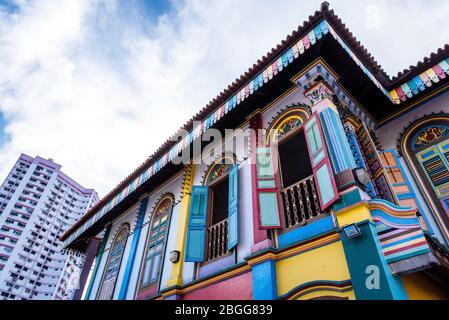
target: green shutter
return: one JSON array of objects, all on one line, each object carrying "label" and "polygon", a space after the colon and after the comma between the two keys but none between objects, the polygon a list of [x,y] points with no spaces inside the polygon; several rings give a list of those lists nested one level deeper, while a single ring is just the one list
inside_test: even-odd
[{"label": "green shutter", "polygon": [[282,203],[280,198],[280,194],[276,186],[275,174],[273,164],[273,159],[270,148],[262,147],[264,148],[257,148],[256,153],[256,160],[257,176],[255,181],[258,198],[259,223],[261,229],[274,229],[282,227],[281,218],[281,207]]},{"label": "green shutter", "polygon": [[449,196],[449,140],[440,143],[436,145],[426,149],[422,151],[417,154],[417,158],[422,167],[438,198],[441,199]]},{"label": "green shutter", "polygon": [[238,194],[238,163],[229,171],[229,180],[228,203],[228,241],[227,246],[229,251],[237,245],[238,241],[238,199],[239,201]]},{"label": "green shutter", "polygon": [[207,203],[208,197],[208,186],[193,186],[192,191],[190,205],[189,219],[186,243],[186,247],[185,262],[200,262],[204,261],[205,240],[206,232]]},{"label": "green shutter", "polygon": [[312,169],[320,203],[321,210],[324,211],[339,198],[339,194],[337,190],[331,165],[325,146],[324,137],[319,119],[316,114],[313,114],[309,120],[305,124],[305,135]]}]

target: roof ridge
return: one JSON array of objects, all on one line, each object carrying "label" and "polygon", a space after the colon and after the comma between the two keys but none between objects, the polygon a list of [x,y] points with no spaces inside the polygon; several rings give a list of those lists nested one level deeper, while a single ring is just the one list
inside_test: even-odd
[{"label": "roof ridge", "polygon": [[[339,16],[331,8],[326,16],[328,23],[332,23],[333,28],[334,26],[335,31],[339,33],[348,44],[361,61],[363,61],[373,74],[379,81],[383,84],[391,79],[389,75],[385,71],[382,67],[368,50],[354,35],[349,29]],[[381,77],[379,80],[379,75]]]},{"label": "roof ridge", "polygon": [[445,45],[444,49],[439,50],[424,62],[420,63],[415,67],[411,67],[400,74],[398,78],[391,79],[374,57],[361,43],[348,28],[338,15],[336,15],[333,9],[329,9],[329,3],[324,1],[318,10],[288,35],[278,44],[260,58],[250,67],[203,107],[173,134],[167,139],[142,163],[134,170],[117,184],[114,188],[98,201],[96,205],[83,215],[80,220],[71,227],[67,232],[92,215],[109,201],[125,186],[138,177],[142,172],[144,168],[156,162],[163,153],[178,142],[172,138],[183,130],[193,131],[193,122],[204,119],[210,113],[217,109],[239,89],[256,76],[284,50],[293,44],[300,36],[314,27],[320,20],[326,20],[350,47],[353,52],[368,69],[379,82],[386,88],[391,87],[402,78],[407,77],[412,71],[431,60],[434,56],[447,51],[449,54],[449,45]]},{"label": "roof ridge", "polygon": [[443,47],[439,47],[436,51],[433,51],[428,55],[424,57],[420,60],[414,65],[412,65],[407,68],[400,71],[396,75],[392,77],[391,82],[392,85],[396,83],[400,82],[408,76],[410,75],[410,73],[417,69],[426,68],[430,67],[428,66],[434,64],[434,60],[438,58],[438,57],[442,55],[447,54],[449,55],[449,45],[447,42]]},{"label": "roof ridge", "polygon": [[[148,166],[153,160],[157,160],[158,154],[160,153],[170,144],[174,145],[176,143],[171,138],[182,130],[193,130],[190,127],[194,122],[203,118],[205,113],[209,113],[208,109],[213,106],[218,107],[236,91],[242,84],[249,81],[262,70],[266,63],[267,63],[275,58],[280,50],[285,47],[294,42],[297,35],[306,28],[310,28],[313,20],[318,18],[324,11],[315,11],[314,16],[310,15],[308,20],[304,21],[302,25],[299,25],[297,29],[293,31],[283,40],[264,55],[258,59],[256,64],[254,64],[238,78],[237,78],[224,90],[202,108],[172,135],[142,163],[134,170],[117,184],[113,189],[100,199],[95,206],[90,209],[85,215],[86,216],[92,212],[97,210],[102,206],[117,192],[125,185],[135,179],[138,173],[140,173],[144,167]],[[328,12],[328,6],[323,5],[328,2],[323,2],[321,9]]]}]

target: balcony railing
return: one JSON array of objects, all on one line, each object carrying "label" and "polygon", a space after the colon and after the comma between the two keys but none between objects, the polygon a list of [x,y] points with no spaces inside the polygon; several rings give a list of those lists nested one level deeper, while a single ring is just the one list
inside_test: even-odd
[{"label": "balcony railing", "polygon": [[293,185],[283,189],[281,192],[284,206],[285,220],[287,228],[293,227],[299,225],[303,225],[308,221],[320,215],[321,213],[313,175]]},{"label": "balcony railing", "polygon": [[213,260],[218,258],[228,253],[227,248],[227,219],[226,219],[212,226],[207,229],[207,261]]}]

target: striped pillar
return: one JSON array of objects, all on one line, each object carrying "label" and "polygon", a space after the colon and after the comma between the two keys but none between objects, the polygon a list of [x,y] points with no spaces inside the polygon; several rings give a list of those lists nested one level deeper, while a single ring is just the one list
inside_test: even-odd
[{"label": "striped pillar", "polygon": [[106,228],[105,232],[96,257],[95,260],[96,261],[89,285],[84,299],[88,301],[90,297],[92,292],[93,286],[97,276],[99,266],[101,262],[102,258],[108,239],[112,225],[113,224],[109,224]]},{"label": "striped pillar", "polygon": [[175,250],[180,252],[180,258],[178,262],[172,264],[172,268],[170,277],[167,282],[167,288],[178,286],[182,285],[182,272],[184,259],[185,247],[185,243],[188,224],[188,218],[192,188],[193,181],[195,169],[195,164],[189,164],[186,168],[185,178],[183,188],[183,196],[180,205],[180,209],[178,227],[175,246]]},{"label": "striped pillar", "polygon": [[118,298],[118,300],[125,300],[127,295],[128,291],[129,284],[133,268],[136,255],[142,227],[148,202],[148,197],[146,197],[141,200],[141,203],[136,223],[134,230],[132,242],[125,269],[125,271]]},{"label": "striped pillar", "polygon": [[312,112],[319,115],[327,143],[329,154],[332,160],[332,164],[336,173],[345,172],[343,171],[355,169],[356,165],[351,148],[348,141],[343,125],[336,107],[330,99],[334,93],[332,91],[324,82],[320,81],[303,94],[309,98],[312,104]]}]

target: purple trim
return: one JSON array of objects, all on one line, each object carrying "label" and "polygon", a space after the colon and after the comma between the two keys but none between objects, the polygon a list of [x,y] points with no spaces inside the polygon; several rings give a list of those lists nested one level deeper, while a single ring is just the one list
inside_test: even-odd
[{"label": "purple trim", "polygon": [[202,278],[217,272],[222,271],[222,270],[235,264],[235,256],[232,254],[210,263],[206,265],[199,268],[199,274],[198,278]]}]

